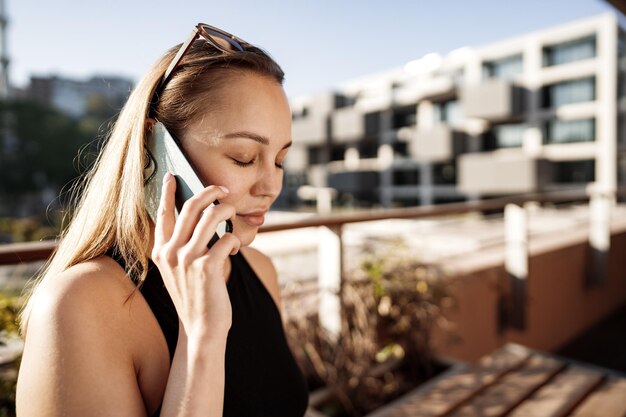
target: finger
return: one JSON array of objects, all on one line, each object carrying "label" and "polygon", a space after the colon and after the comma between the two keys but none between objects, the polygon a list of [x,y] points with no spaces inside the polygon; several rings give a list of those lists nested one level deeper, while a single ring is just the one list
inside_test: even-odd
[{"label": "finger", "polygon": [[223,237],[218,240],[208,252],[208,256],[215,262],[221,262],[220,265],[224,262],[229,255],[233,255],[237,253],[240,249],[241,245],[241,241],[234,234],[230,233],[226,233]]},{"label": "finger", "polygon": [[174,230],[175,220],[175,215],[174,211],[175,205],[175,194],[176,182],[170,172],[167,172],[164,176],[160,200],[156,218],[155,233],[155,239],[154,246],[159,247],[170,240],[171,237]]},{"label": "finger", "polygon": [[224,222],[228,219],[233,219],[235,215],[235,209],[232,205],[226,204],[219,204],[205,210],[193,232],[192,236],[188,242],[189,252],[197,256],[204,255],[208,250],[207,246],[213,237],[220,222]]},{"label": "finger", "polygon": [[189,241],[198,222],[201,214],[207,207],[218,199],[227,196],[227,188],[218,186],[212,185],[207,187],[192,197],[183,204],[183,207],[176,221],[173,234],[169,243],[175,247],[180,247],[184,245]]}]

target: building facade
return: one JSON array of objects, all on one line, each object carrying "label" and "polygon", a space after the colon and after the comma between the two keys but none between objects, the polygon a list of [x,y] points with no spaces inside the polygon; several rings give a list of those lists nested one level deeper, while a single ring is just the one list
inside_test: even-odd
[{"label": "building facade", "polygon": [[294,144],[286,163],[285,192],[282,201],[295,201],[297,188],[304,184],[316,187],[330,187],[337,190],[335,205],[387,207],[432,204],[522,193],[586,187],[591,184],[597,189],[610,192],[626,183],[626,95],[624,84],[626,69],[625,35],[613,13],[602,15],[476,48],[464,47],[443,55],[429,54],[398,69],[348,82],[335,90],[292,99]]},{"label": "building facade", "polygon": [[22,95],[55,108],[73,117],[79,118],[101,106],[107,107],[105,113],[115,114],[120,110],[133,87],[133,82],[127,78],[95,76],[85,80],[78,80],[56,76],[33,76],[27,89]]}]

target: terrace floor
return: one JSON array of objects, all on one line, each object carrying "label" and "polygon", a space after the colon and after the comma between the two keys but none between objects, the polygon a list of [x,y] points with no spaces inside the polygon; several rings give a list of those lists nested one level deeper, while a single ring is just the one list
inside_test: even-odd
[{"label": "terrace floor", "polygon": [[562,348],[556,352],[557,355],[617,371],[626,374],[626,304],[621,307],[609,317],[582,334]]},{"label": "terrace floor", "polygon": [[472,365],[453,368],[421,387],[368,416],[373,417],[402,417],[406,416],[439,417],[473,417],[478,416],[501,417],[505,416],[522,417],[624,417],[626,413],[626,380],[603,370],[578,363],[573,363],[563,358],[525,348],[520,345],[508,344]]}]

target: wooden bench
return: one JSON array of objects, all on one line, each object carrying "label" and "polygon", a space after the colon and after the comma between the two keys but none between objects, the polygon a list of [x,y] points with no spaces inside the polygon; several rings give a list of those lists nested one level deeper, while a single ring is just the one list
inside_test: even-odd
[{"label": "wooden bench", "polygon": [[587,417],[626,417],[626,376],[607,370],[579,363],[514,344],[508,344],[472,365],[455,366],[433,380],[369,415],[367,417],[399,417],[406,416],[429,417],[494,417],[499,416],[522,417],[564,416]]}]

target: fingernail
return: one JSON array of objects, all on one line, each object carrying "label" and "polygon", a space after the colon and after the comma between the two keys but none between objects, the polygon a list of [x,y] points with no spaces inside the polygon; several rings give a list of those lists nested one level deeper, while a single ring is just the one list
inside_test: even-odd
[{"label": "fingernail", "polygon": [[172,175],[169,171],[167,172],[166,172],[163,178],[163,183],[167,183],[172,177]]},{"label": "fingernail", "polygon": [[219,186],[219,187],[223,192],[228,193],[230,192],[228,188],[224,186]]}]

